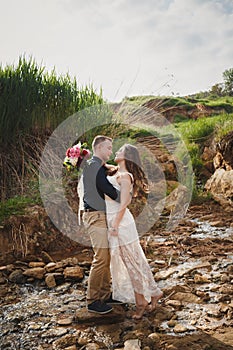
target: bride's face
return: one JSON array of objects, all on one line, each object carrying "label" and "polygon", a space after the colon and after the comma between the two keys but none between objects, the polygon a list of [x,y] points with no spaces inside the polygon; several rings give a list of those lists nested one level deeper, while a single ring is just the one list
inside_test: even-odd
[{"label": "bride's face", "polygon": [[118,163],[123,160],[124,160],[124,148],[122,147],[116,152],[114,160],[117,164]]}]

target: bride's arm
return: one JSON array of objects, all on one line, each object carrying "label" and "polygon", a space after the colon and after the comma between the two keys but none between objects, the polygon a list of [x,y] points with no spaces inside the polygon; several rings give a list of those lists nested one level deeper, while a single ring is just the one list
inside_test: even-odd
[{"label": "bride's arm", "polygon": [[120,187],[121,185],[120,194],[120,203],[118,211],[116,215],[113,220],[112,220],[110,229],[112,234],[117,234],[119,225],[122,219],[124,214],[127,207],[130,203],[132,198],[130,193],[131,189],[131,177],[126,173],[127,174],[122,174],[120,177]]}]

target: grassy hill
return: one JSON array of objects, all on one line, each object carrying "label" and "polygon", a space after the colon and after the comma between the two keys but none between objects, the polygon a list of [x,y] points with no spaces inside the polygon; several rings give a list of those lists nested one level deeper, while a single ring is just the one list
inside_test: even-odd
[{"label": "grassy hill", "polygon": [[[197,183],[202,184],[206,181],[206,175],[203,177],[205,165],[202,158],[203,151],[205,147],[214,146],[223,136],[233,130],[233,97],[224,97],[213,99],[199,99],[192,97],[167,97],[145,96],[126,97],[121,103],[132,103],[138,106],[144,106],[148,108],[152,108],[159,111],[171,122],[184,141],[191,157]],[[0,221],[12,214],[21,213],[25,207],[34,203],[41,204],[38,186],[38,179],[34,174],[31,178],[27,180],[27,184],[23,195],[18,195],[0,204]],[[114,139],[118,135],[132,140],[141,137],[148,135],[148,131],[143,129],[136,129],[134,128],[126,130],[120,126],[119,129],[114,129]]]}]

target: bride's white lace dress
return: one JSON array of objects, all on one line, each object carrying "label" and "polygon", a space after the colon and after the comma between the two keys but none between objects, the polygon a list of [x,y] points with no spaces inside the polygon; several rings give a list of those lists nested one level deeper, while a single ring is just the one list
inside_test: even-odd
[{"label": "bride's white lace dress", "polygon": [[[113,298],[127,303],[135,303],[134,291],[140,294],[143,294],[147,301],[150,302],[152,296],[158,297],[161,293],[161,292],[154,280],[150,267],[140,244],[137,230],[133,216],[127,207],[120,224],[118,234],[116,237],[109,234],[109,243],[111,255],[111,264],[112,286]],[[118,211],[119,203],[106,196],[106,208],[108,225],[110,226],[111,221]],[[108,176],[108,180],[113,184],[113,186],[120,190],[120,187],[117,181],[117,174],[113,176]],[[131,177],[133,175],[129,173]]]}]

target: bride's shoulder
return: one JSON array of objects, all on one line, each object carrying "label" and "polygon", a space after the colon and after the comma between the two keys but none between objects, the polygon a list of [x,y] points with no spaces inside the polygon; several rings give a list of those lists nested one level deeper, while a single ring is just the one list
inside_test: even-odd
[{"label": "bride's shoulder", "polygon": [[134,180],[132,173],[126,171],[119,174],[120,178],[120,179],[124,179],[128,180],[130,177],[132,183]]}]

